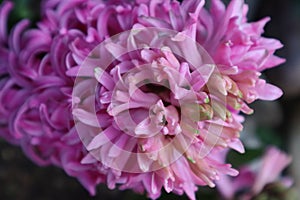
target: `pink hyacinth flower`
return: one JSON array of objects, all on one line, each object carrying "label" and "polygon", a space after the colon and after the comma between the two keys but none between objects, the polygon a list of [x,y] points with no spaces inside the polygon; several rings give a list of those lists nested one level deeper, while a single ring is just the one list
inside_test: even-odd
[{"label": "pink hyacinth flower", "polygon": [[[225,174],[236,176],[238,172],[219,159],[223,151],[231,148],[243,153],[244,149],[239,137],[243,119],[241,112],[249,114],[253,111],[247,105],[257,99],[273,100],[282,96],[282,91],[259,77],[262,70],[281,64],[284,60],[275,56],[274,52],[282,46],[278,40],[261,37],[267,18],[253,23],[246,22],[247,7],[242,0],[232,0],[227,7],[219,0],[211,0],[211,8],[204,8],[205,0],[187,0],[180,3],[176,1],[148,0],[125,1],[79,0],[44,0],[42,4],[41,19],[34,28],[28,28],[29,22],[23,19],[8,32],[6,26],[7,17],[12,6],[12,2],[3,2],[0,11],[0,136],[12,143],[21,146],[26,155],[39,165],[54,165],[64,169],[68,175],[76,177],[93,196],[96,192],[95,187],[104,182],[109,188],[132,189],[137,192],[146,192],[150,198],[155,199],[160,196],[162,189],[181,195],[185,192],[190,199],[195,199],[195,192],[198,186],[208,185],[214,187],[216,181]],[[119,34],[118,42],[109,39]],[[110,59],[114,59],[106,67],[102,66]],[[128,32],[133,35],[133,40],[128,40]],[[161,45],[161,37],[166,42]],[[147,33],[142,30],[154,30]]]},{"label": "pink hyacinth flower", "polygon": [[291,161],[291,157],[286,154],[280,150],[274,147],[269,147],[261,159],[258,164],[253,164],[253,168],[251,165],[242,167],[238,176],[232,179],[228,177],[221,178],[217,183],[217,187],[224,198],[229,200],[234,198],[239,192],[244,191],[247,193],[238,198],[244,200],[249,200],[260,193],[267,184],[279,181],[287,188],[291,187],[292,181],[288,178],[284,178],[280,176],[283,170],[289,165]]}]

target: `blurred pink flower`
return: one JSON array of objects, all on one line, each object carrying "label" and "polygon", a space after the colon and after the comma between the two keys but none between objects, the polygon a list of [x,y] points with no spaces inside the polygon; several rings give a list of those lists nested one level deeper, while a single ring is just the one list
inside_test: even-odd
[{"label": "blurred pink flower", "polygon": [[272,183],[279,181],[281,185],[287,188],[291,187],[292,183],[292,179],[286,178],[280,176],[283,170],[289,165],[291,161],[291,157],[286,154],[280,150],[274,147],[270,147],[265,153],[259,162],[251,165],[242,167],[239,171],[240,173],[238,176],[232,179],[229,177],[222,177],[217,183],[217,187],[224,198],[229,199],[236,199],[238,194],[242,195],[237,198],[243,200],[249,200],[260,194],[263,190],[266,185]]},{"label": "blurred pink flower", "polygon": [[[64,169],[66,173],[77,178],[88,189],[91,194],[95,194],[95,186],[100,183],[106,183],[110,189],[120,185],[121,189],[130,188],[138,192],[146,191],[150,198],[158,198],[163,187],[167,192],[186,193],[190,199],[195,199],[194,193],[199,185],[215,186],[214,181],[224,174],[237,175],[237,171],[232,169],[230,165],[217,161],[224,149],[232,148],[244,152],[243,146],[239,140],[239,133],[242,129],[243,118],[239,113],[251,114],[252,110],[246,105],[257,99],[274,100],[282,95],[281,90],[259,78],[262,70],[281,64],[284,60],[273,55],[276,49],[282,46],[278,40],[261,37],[267,18],[255,23],[248,23],[246,18],[247,6],[240,0],[232,0],[227,8],[218,0],[211,0],[211,9],[205,9],[203,0],[172,1],[151,1],[147,0],[125,1],[45,0],[42,4],[42,18],[37,24],[37,28],[28,28],[29,22],[23,19],[7,34],[6,23],[8,14],[13,5],[9,2],[3,2],[0,12],[0,124],[0,135],[12,144],[20,145],[28,156],[39,165],[55,165]],[[178,32],[173,41],[192,40],[199,43],[208,53],[214,63],[207,63],[197,58],[193,45],[179,48],[184,58],[197,64],[197,66],[187,62],[168,49],[153,50],[145,48],[117,59],[106,69],[93,67],[94,72],[87,75],[96,77],[98,84],[96,99],[86,101],[96,101],[97,122],[89,113],[76,108],[72,103],[80,103],[81,97],[91,89],[89,84],[82,84],[75,89],[81,93],[74,95],[73,87],[76,75],[94,48],[100,43],[114,35],[128,30],[149,27],[154,27]],[[123,159],[120,155],[120,150],[137,153],[138,173],[124,171],[106,166]],[[176,160],[171,159],[175,155],[164,155],[158,151],[172,140],[171,153],[179,152],[182,156],[175,156]],[[97,135],[86,130],[96,124],[100,126],[103,131]],[[105,50],[114,55],[119,50],[112,46],[107,46]],[[127,134],[125,128],[133,122],[138,125]],[[133,84],[133,79],[145,83],[140,88]],[[74,116],[83,122],[80,126],[75,127]],[[155,80],[159,85],[147,84],[147,80]],[[191,102],[191,107],[178,106],[182,103]],[[84,132],[85,141],[79,137],[78,132]],[[94,157],[93,151],[99,154],[101,162]],[[129,112],[133,119],[121,115]],[[189,131],[187,125],[193,125]],[[184,144],[185,139],[189,144]]]}]

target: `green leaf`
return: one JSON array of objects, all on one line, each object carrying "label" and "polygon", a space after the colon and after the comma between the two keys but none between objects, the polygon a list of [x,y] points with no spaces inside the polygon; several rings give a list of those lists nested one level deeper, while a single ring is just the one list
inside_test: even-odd
[{"label": "green leaf", "polygon": [[227,156],[227,162],[233,164],[231,165],[235,168],[237,168],[250,162],[262,156],[263,152],[263,149],[245,149],[245,153],[243,154],[241,154],[233,150],[230,150]]},{"label": "green leaf", "polygon": [[274,145],[280,147],[282,147],[282,141],[279,135],[272,129],[268,127],[258,127],[256,131],[256,135],[261,142],[265,145],[267,146],[270,145]]}]

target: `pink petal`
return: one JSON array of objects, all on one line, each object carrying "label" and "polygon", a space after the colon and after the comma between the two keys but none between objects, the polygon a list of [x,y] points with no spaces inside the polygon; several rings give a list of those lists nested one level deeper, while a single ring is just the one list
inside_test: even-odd
[{"label": "pink petal", "polygon": [[275,100],[282,96],[283,93],[282,90],[275,86],[267,83],[263,80],[259,80],[257,84],[256,85],[256,91],[259,99],[266,100]]}]

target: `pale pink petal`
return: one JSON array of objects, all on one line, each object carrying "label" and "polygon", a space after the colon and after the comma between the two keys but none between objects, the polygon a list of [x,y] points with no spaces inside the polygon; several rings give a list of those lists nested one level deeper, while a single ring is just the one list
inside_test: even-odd
[{"label": "pale pink petal", "polygon": [[260,169],[253,186],[253,191],[256,195],[257,194],[262,190],[265,185],[272,182],[276,180],[282,171],[282,170],[288,166],[291,161],[291,157],[290,157],[283,152],[276,148],[272,147],[268,149],[263,158],[261,169]]}]

